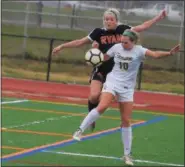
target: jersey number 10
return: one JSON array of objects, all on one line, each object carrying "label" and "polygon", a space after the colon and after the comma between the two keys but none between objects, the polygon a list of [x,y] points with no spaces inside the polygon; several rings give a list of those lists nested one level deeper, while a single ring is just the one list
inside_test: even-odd
[{"label": "jersey number 10", "polygon": [[126,62],[121,62],[119,63],[120,65],[120,69],[123,70],[128,70],[128,63]]}]

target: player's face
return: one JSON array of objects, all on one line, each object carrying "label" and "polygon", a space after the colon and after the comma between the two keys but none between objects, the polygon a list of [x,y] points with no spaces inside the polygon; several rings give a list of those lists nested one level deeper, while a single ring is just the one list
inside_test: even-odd
[{"label": "player's face", "polygon": [[116,29],[117,25],[117,21],[115,17],[116,16],[114,16],[111,14],[106,14],[104,17],[104,24],[105,28],[109,30],[114,29]]},{"label": "player's face", "polygon": [[125,36],[123,36],[122,39],[122,44],[125,49],[130,49],[134,46],[134,42],[131,41],[129,37]]}]

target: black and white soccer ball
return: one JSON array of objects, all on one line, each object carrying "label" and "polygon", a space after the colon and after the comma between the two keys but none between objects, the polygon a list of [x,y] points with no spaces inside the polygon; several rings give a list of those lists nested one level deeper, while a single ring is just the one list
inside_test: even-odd
[{"label": "black and white soccer ball", "polygon": [[103,54],[100,50],[96,48],[91,48],[93,49],[88,50],[85,55],[85,60],[88,65],[96,66],[101,65],[104,59],[104,55]]}]

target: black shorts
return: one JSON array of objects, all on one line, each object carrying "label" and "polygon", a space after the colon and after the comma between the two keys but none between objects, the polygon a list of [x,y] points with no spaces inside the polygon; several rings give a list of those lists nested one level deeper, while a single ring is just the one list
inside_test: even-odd
[{"label": "black shorts", "polygon": [[106,76],[101,74],[102,73],[98,72],[98,69],[96,68],[92,71],[89,81],[90,84],[92,80],[96,80],[99,81],[103,84],[105,82],[106,78]]},{"label": "black shorts", "polygon": [[95,67],[92,72],[91,75],[89,82],[91,83],[91,80],[97,80],[103,83],[105,82],[107,74],[112,71],[113,65],[114,67],[114,59],[112,58],[108,59],[110,60],[105,61],[99,66]]}]

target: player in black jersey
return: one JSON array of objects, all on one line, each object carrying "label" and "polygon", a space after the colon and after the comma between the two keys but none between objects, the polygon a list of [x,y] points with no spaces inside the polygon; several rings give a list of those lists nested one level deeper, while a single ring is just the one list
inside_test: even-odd
[{"label": "player in black jersey", "polygon": [[[71,48],[83,46],[83,45],[88,44],[94,41],[96,41],[98,45],[98,48],[104,53],[106,53],[114,44],[122,42],[121,41],[121,37],[123,33],[126,29],[131,29],[137,32],[141,32],[148,29],[149,28],[154,24],[162,19],[166,16],[166,11],[164,10],[158,15],[152,19],[141,24],[133,27],[123,24],[120,23],[120,14],[118,10],[113,8],[112,8],[105,11],[103,17],[103,21],[104,27],[102,28],[96,28],[90,33],[86,37],[62,44],[53,49],[53,54],[57,53],[65,48]],[[94,68],[90,79],[90,93],[88,101],[88,110],[90,111],[98,105],[99,99],[103,85],[104,81],[105,83],[106,76],[112,69],[114,64],[113,59],[109,59],[109,60],[104,62],[103,64],[99,66]],[[91,127],[93,131],[95,126],[94,122]]]}]

